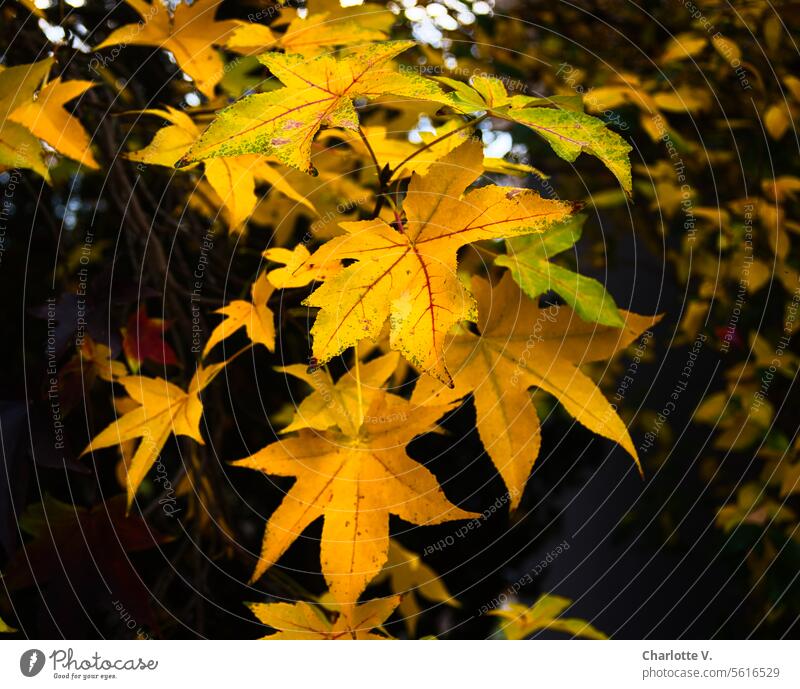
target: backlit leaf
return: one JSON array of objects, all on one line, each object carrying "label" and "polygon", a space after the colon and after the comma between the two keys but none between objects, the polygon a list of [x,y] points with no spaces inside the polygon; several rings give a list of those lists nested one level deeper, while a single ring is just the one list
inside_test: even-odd
[{"label": "backlit leaf", "polygon": [[353,606],[367,585],[381,570],[387,559],[389,544],[389,515],[394,514],[412,524],[429,525],[477,516],[453,506],[444,495],[433,474],[406,454],[406,445],[416,436],[427,431],[451,407],[439,406],[416,408],[402,398],[385,393],[375,397],[355,435],[334,431],[301,431],[298,435],[270,445],[253,455],[233,464],[273,475],[295,477],[296,481],[267,524],[260,558],[252,578],[256,580],[275,563],[308,526],[320,517],[324,518],[321,545],[322,572],[335,599],[342,605]]},{"label": "backlit leaf", "polygon": [[439,79],[454,89],[442,101],[463,112],[485,111],[494,116],[525,125],[547,141],[555,153],[568,162],[574,162],[583,151],[599,158],[616,177],[628,195],[632,193],[632,182],[629,155],[631,147],[623,138],[608,128],[602,120],[586,114],[561,97],[555,97],[548,99],[508,95],[503,81],[490,77],[473,78],[472,86],[450,79]]},{"label": "backlit leaf", "polygon": [[410,40],[372,44],[352,49],[339,58],[324,55],[311,59],[295,54],[266,53],[259,58],[285,87],[248,96],[220,112],[201,138],[177,164],[184,165],[200,160],[254,153],[272,154],[286,164],[306,172],[316,173],[311,161],[311,146],[316,134],[322,126],[357,130],[360,122],[352,101],[357,98],[371,99],[386,94],[425,99],[438,98],[442,94],[434,83],[417,75],[399,72],[389,63],[395,56],[414,45]]},{"label": "backlit leaf", "polygon": [[79,80],[63,81],[58,76],[40,90],[35,100],[20,106],[10,116],[10,120],[24,126],[38,138],[45,141],[59,152],[93,169],[100,169],[91,152],[89,136],[79,121],[63,108],[65,104],[81,96],[89,89],[97,85],[93,82]]},{"label": "backlit leaf", "polygon": [[161,378],[150,378],[143,376],[128,376],[118,380],[132,400],[138,405],[113,422],[96,436],[82,453],[82,455],[104,448],[120,445],[128,441],[141,438],[135,454],[128,464],[127,479],[127,506],[131,506],[138,487],[158,457],[170,434],[188,436],[200,444],[204,444],[199,425],[203,410],[199,394],[224,367],[224,363],[198,368],[187,391]]},{"label": "backlit leaf", "polygon": [[588,622],[577,618],[563,618],[559,616],[572,604],[570,600],[562,597],[545,594],[530,608],[515,602],[502,609],[494,610],[488,613],[501,619],[499,630],[508,640],[517,640],[524,639],[540,631],[545,629],[564,633],[574,637],[581,637],[600,640],[608,638]]},{"label": "backlit leaf", "polygon": [[352,259],[356,261],[319,287],[304,303],[321,309],[312,328],[314,357],[322,364],[366,337],[375,341],[388,317],[391,325],[390,346],[402,353],[411,363],[449,385],[451,381],[442,356],[445,336],[451,327],[462,320],[476,321],[475,301],[456,276],[456,251],[463,245],[480,240],[541,232],[572,214],[574,204],[544,199],[531,190],[494,186],[481,187],[461,196],[466,188],[482,173],[482,146],[474,141],[465,143],[434,165],[425,176],[413,176],[403,204],[405,216],[401,228],[392,227],[380,219],[339,224],[347,233],[331,240],[314,253],[310,260],[321,263],[336,259]]},{"label": "backlit leaf", "polygon": [[293,604],[287,603],[251,603],[247,605],[260,621],[278,632],[261,638],[270,640],[382,640],[390,637],[373,632],[389,617],[400,602],[400,596],[394,596],[368,601],[355,607],[351,614],[344,612],[335,612],[333,620],[329,619],[327,611],[316,605],[302,601]]},{"label": "backlit leaf", "polygon": [[537,387],[556,397],[572,417],[592,431],[620,444],[638,462],[638,455],[625,425],[595,383],[578,368],[583,364],[610,358],[655,323],[658,319],[621,312],[625,325],[620,329],[585,322],[567,307],[540,308],[519,290],[508,273],[493,290],[483,278],[473,277],[473,288],[479,301],[480,335],[465,332],[448,337],[446,345],[448,366],[456,372],[452,390],[431,377],[421,376],[411,400],[418,404],[449,404],[472,393],[477,413],[477,427],[482,443],[508,488],[511,508],[517,507],[540,446],[539,420],[530,398],[529,387]]},{"label": "backlit leaf", "polygon": [[214,96],[214,88],[224,74],[224,63],[215,46],[223,46],[231,34],[242,23],[237,20],[215,21],[216,10],[223,0],[196,0],[191,4],[177,3],[173,12],[159,0],[125,0],[142,17],[140,22],[123,26],[113,32],[94,49],[99,50],[116,45],[140,45],[153,46],[171,51],[180,67],[195,83],[199,91],[210,98]]},{"label": "backlit leaf", "polygon": [[223,321],[217,325],[208,340],[203,351],[204,357],[218,344],[243,327],[245,328],[248,336],[254,344],[261,344],[271,351],[275,349],[275,336],[274,313],[266,306],[267,302],[274,289],[264,272],[253,283],[251,287],[251,301],[235,300],[214,312],[225,317]]}]

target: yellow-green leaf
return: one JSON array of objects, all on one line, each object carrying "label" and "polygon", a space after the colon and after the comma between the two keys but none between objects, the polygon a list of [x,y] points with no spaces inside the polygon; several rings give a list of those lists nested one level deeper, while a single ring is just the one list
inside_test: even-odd
[{"label": "yellow-green leaf", "polygon": [[619,313],[613,298],[598,281],[550,262],[551,258],[571,247],[580,239],[586,215],[577,215],[541,234],[507,240],[508,253],[497,258],[494,263],[508,268],[516,282],[530,298],[535,299],[549,290],[554,291],[566,301],[582,319],[615,327],[623,327],[624,322]]},{"label": "yellow-green leaf", "polygon": [[433,82],[417,75],[399,72],[389,63],[395,56],[414,45],[410,40],[372,44],[352,49],[337,59],[326,54],[310,60],[301,55],[268,53],[259,58],[284,86],[269,92],[247,96],[221,112],[190,151],[178,162],[179,166],[210,158],[256,153],[272,154],[288,165],[315,175],[315,170],[311,162],[311,146],[315,136],[322,126],[357,130],[360,122],[352,101],[357,98],[374,98],[386,94],[425,99],[440,97],[441,92]]},{"label": "yellow-green leaf", "polygon": [[607,639],[606,635],[584,620],[576,618],[564,618],[559,616],[572,604],[572,601],[562,597],[545,594],[534,605],[529,608],[522,604],[512,603],[501,609],[491,611],[489,614],[500,618],[499,631],[506,639],[513,640],[524,639],[539,631],[547,629],[564,633],[574,637],[581,637],[599,640]]}]

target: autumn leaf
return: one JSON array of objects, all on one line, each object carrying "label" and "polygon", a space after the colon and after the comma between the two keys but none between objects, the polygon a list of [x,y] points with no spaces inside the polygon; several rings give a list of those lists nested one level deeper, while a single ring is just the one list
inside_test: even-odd
[{"label": "autumn leaf", "polygon": [[800,461],[793,464],[783,463],[779,466],[780,478],[780,496],[783,498],[795,494],[800,493]]},{"label": "autumn leaf", "polygon": [[267,274],[269,281],[277,288],[283,289],[303,287],[311,283],[323,281],[332,277],[342,269],[341,262],[335,259],[326,263],[318,265],[310,260],[310,253],[304,244],[299,244],[291,250],[286,248],[276,247],[265,250],[262,255],[266,260],[281,264],[285,267],[272,269]]},{"label": "autumn leaf", "polygon": [[100,169],[90,149],[90,137],[79,121],[64,108],[65,104],[81,96],[89,89],[98,85],[93,82],[80,80],[63,81],[58,77],[48,83],[40,90],[35,99],[22,105],[12,112],[9,119],[27,128],[33,135],[46,142],[60,153],[81,163],[92,169]]},{"label": "autumn leaf", "polygon": [[94,341],[91,337],[85,336],[76,354],[59,372],[62,384],[74,377],[78,381],[82,392],[91,389],[94,379],[99,378],[107,382],[114,382],[118,379],[127,375],[128,370],[125,364],[113,359],[111,349],[102,343]]},{"label": "autumn leaf", "polygon": [[358,376],[352,368],[334,382],[329,372],[324,368],[311,369],[300,363],[275,369],[302,380],[312,387],[313,391],[298,404],[291,423],[280,432],[287,433],[307,428],[322,431],[336,427],[345,434],[354,435],[363,421],[360,417],[359,407],[369,408],[376,396],[383,395],[382,387],[397,368],[399,361],[399,354],[394,351],[364,364],[359,364],[360,370]]},{"label": "autumn leaf", "polygon": [[149,317],[145,306],[141,306],[136,312],[129,317],[126,327],[121,329],[123,336],[123,350],[129,366],[132,372],[136,373],[144,361],[148,360],[163,366],[178,364],[177,357],[171,345],[165,341],[165,333],[171,325],[163,319]]},{"label": "autumn leaf", "polygon": [[320,517],[324,518],[321,545],[322,572],[334,597],[341,605],[352,606],[370,581],[380,572],[386,561],[389,547],[389,515],[394,514],[412,524],[429,525],[477,516],[459,509],[448,501],[431,472],[406,454],[406,445],[416,436],[428,431],[450,406],[416,408],[402,398],[384,392],[376,396],[356,433],[302,430],[298,435],[270,445],[253,455],[233,464],[273,475],[295,477],[296,481],[267,524],[260,558],[252,578],[257,580],[274,564],[310,524]]},{"label": "autumn leaf", "polygon": [[419,555],[402,547],[396,540],[390,539],[389,552],[387,562],[383,570],[373,583],[380,583],[388,578],[391,591],[402,596],[398,611],[405,623],[410,635],[415,636],[420,616],[423,612],[418,598],[421,597],[436,603],[441,603],[458,608],[461,604],[452,597],[444,583],[430,567],[424,563]]},{"label": "autumn leaf", "polygon": [[314,212],[314,206],[290,184],[279,170],[264,162],[262,157],[253,155],[205,161],[205,175],[212,187],[222,199],[230,214],[229,224],[232,231],[237,232],[241,231],[246,221],[249,220],[259,201],[255,188],[258,183],[267,182],[275,189],[290,199]]},{"label": "autumn leaf", "polygon": [[688,112],[696,114],[711,108],[712,104],[712,98],[710,92],[700,89],[696,89],[685,87],[676,87],[669,91],[654,94],[653,99],[654,104],[662,111],[671,112]]},{"label": "autumn leaf", "polygon": [[150,143],[142,149],[125,153],[124,157],[131,161],[168,167],[172,168],[176,158],[183,155],[200,135],[201,131],[189,115],[185,112],[167,105],[166,109],[153,108],[142,111],[140,115],[150,115],[161,118],[170,123],[158,130]]},{"label": "autumn leaf", "polygon": [[129,411],[108,426],[95,437],[81,454],[85,454],[140,438],[141,440],[133,457],[127,464],[127,504],[129,510],[140,484],[158,457],[164,445],[171,434],[187,436],[204,445],[199,425],[203,410],[200,393],[229,362],[218,364],[198,368],[190,383],[187,391],[161,378],[150,378],[142,376],[128,376],[118,380],[129,396],[138,406]]},{"label": "autumn leaf", "polygon": [[12,121],[11,115],[20,108],[32,103],[36,91],[49,72],[54,62],[51,57],[39,62],[0,69],[0,164],[11,168],[20,167],[29,168],[49,181],[49,172],[38,137],[22,124]]},{"label": "autumn leaf", "polygon": [[697,55],[704,49],[708,42],[707,38],[696,33],[692,32],[686,32],[672,37],[667,43],[665,49],[660,58],[659,61],[664,64],[693,57]]},{"label": "autumn leaf", "polygon": [[[228,224],[232,232],[241,232],[257,205],[256,185],[261,182],[269,183],[272,187],[313,211],[313,205],[294,189],[281,173],[270,165],[265,157],[256,155],[245,155],[221,159],[205,160],[205,177],[228,211]],[[175,160],[184,155],[201,135],[201,130],[187,113],[169,106],[165,109],[148,109],[141,113],[162,118],[171,124],[158,130],[150,144],[143,149],[125,154],[126,158],[133,161],[173,168]]]},{"label": "autumn leaf", "polygon": [[126,25],[112,32],[95,50],[99,50],[116,45],[140,45],[153,46],[171,51],[180,67],[195,83],[199,91],[209,98],[213,98],[215,86],[224,75],[224,63],[215,46],[223,46],[234,29],[243,24],[237,20],[214,21],[216,10],[223,0],[196,0],[191,5],[180,2],[172,12],[159,0],[125,0],[142,17],[140,22]]},{"label": "autumn leaf", "polygon": [[443,358],[444,339],[451,326],[463,320],[476,321],[475,301],[456,276],[457,249],[471,242],[539,232],[568,217],[576,207],[570,203],[544,199],[532,190],[485,185],[462,196],[463,191],[482,173],[483,151],[479,142],[468,141],[429,169],[425,176],[414,175],[403,203],[405,218],[398,229],[380,219],[340,223],[346,234],[332,239],[315,252],[310,259],[318,264],[334,260],[353,259],[357,261],[324,283],[303,302],[320,309],[312,329],[314,357],[322,364],[364,338],[376,340],[387,317],[391,322],[390,342],[392,349],[398,350],[415,366],[448,384],[452,382]]},{"label": "autumn leaf", "polygon": [[8,633],[8,634],[17,632],[18,630],[10,626],[0,617],[0,633]]},{"label": "autumn leaf", "polygon": [[762,485],[753,482],[742,485],[738,490],[735,503],[723,506],[719,511],[716,517],[716,522],[718,526],[728,533],[742,525],[752,525],[763,527],[768,523],[776,525],[789,522],[796,522],[797,514],[786,504],[785,500],[778,501],[769,496]]},{"label": "autumn leaf", "polygon": [[352,100],[359,98],[371,99],[387,94],[424,99],[438,98],[442,95],[437,85],[417,75],[395,71],[389,60],[415,44],[411,40],[366,45],[351,49],[338,59],[327,55],[310,59],[294,54],[267,53],[258,58],[285,87],[247,96],[219,113],[200,139],[178,163],[178,168],[200,160],[254,153],[273,154],[285,164],[312,174],[317,173],[311,163],[311,146],[315,136],[322,126],[357,130],[360,122]]},{"label": "autumn leaf", "polygon": [[632,194],[632,182],[629,155],[631,147],[623,138],[608,128],[603,121],[571,107],[571,101],[556,97],[547,99],[508,94],[505,85],[498,79],[490,77],[477,77],[472,80],[472,86],[447,78],[438,79],[455,89],[441,101],[464,113],[487,112],[493,116],[523,124],[547,141],[558,156],[569,162],[574,162],[582,152],[590,153],[600,159],[616,177],[627,194]]},{"label": "autumn leaf", "polygon": [[792,114],[785,103],[778,103],[770,106],[766,111],[763,118],[764,126],[772,139],[776,141],[780,140],[793,123],[793,119]]},{"label": "autumn leaf", "polygon": [[[252,23],[237,28],[227,41],[227,48],[235,52],[252,54],[280,48],[287,53],[309,56],[318,55],[335,47],[384,40],[388,37],[385,30],[365,25],[352,16],[344,15],[338,17],[328,12],[321,12],[302,17],[297,16],[289,24],[285,32],[277,36],[268,26]],[[386,9],[376,5],[371,6],[389,16],[389,26],[395,18]]]},{"label": "autumn leaf", "polygon": [[335,612],[333,622],[329,619],[327,611],[317,605],[301,601],[293,604],[287,603],[249,603],[248,607],[262,623],[278,631],[261,638],[269,640],[382,640],[390,638],[386,635],[377,634],[373,631],[386,621],[401,601],[399,596],[392,596],[368,601],[355,607],[351,616],[341,612]]},{"label": "autumn leaf", "polygon": [[215,345],[224,340],[243,327],[246,329],[247,335],[254,344],[262,344],[270,351],[274,351],[276,334],[274,322],[274,314],[266,305],[268,300],[274,289],[273,285],[268,280],[266,273],[262,273],[253,283],[251,287],[251,302],[236,299],[214,313],[224,316],[224,320],[214,329],[205,346],[203,352],[204,357],[212,350]]},{"label": "autumn leaf", "polygon": [[447,404],[472,393],[477,414],[477,427],[482,443],[508,488],[511,510],[516,509],[540,448],[540,425],[528,388],[537,387],[557,398],[569,414],[588,429],[621,445],[639,463],[638,456],[625,425],[595,383],[578,368],[583,364],[610,358],[629,344],[659,319],[621,312],[625,326],[620,329],[584,322],[568,307],[540,308],[520,291],[508,273],[493,290],[483,278],[473,277],[473,289],[478,299],[479,335],[464,331],[448,338],[446,345],[448,365],[456,372],[454,388],[449,389],[433,378],[421,376],[411,398],[415,404]]},{"label": "autumn leaf", "polygon": [[617,327],[624,325],[613,298],[597,280],[589,278],[550,262],[550,258],[573,246],[580,238],[586,215],[576,215],[540,235],[535,235],[507,240],[508,253],[495,259],[495,264],[509,268],[514,280],[530,298],[534,299],[551,290],[563,298],[581,318],[587,321]]},{"label": "autumn leaf", "polygon": [[315,13],[325,13],[334,21],[346,21],[358,24],[361,28],[376,32],[381,31],[387,35],[397,20],[393,12],[384,4],[365,2],[361,4],[356,4],[351,0],[344,7],[341,0],[308,0],[307,7]]},{"label": "autumn leaf", "polygon": [[563,618],[559,616],[572,604],[571,600],[562,597],[545,594],[533,605],[529,608],[522,604],[512,603],[501,609],[491,611],[489,614],[500,618],[499,632],[503,634],[506,639],[513,640],[519,640],[527,638],[537,632],[545,629],[564,633],[574,637],[581,637],[600,640],[607,639],[606,635],[599,631],[588,622],[577,618]]}]

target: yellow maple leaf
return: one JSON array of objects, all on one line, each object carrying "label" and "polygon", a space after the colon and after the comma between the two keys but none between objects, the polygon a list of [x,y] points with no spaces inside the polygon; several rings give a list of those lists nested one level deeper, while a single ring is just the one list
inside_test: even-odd
[{"label": "yellow maple leaf", "polygon": [[246,328],[247,335],[253,343],[262,344],[267,347],[270,351],[274,351],[276,334],[274,322],[274,314],[266,305],[267,301],[274,290],[273,285],[269,282],[266,273],[262,273],[253,283],[251,287],[251,302],[240,300],[235,300],[214,312],[224,316],[224,320],[214,329],[205,346],[203,352],[204,358],[215,345],[227,338],[242,327]]},{"label": "yellow maple leaf", "polygon": [[298,244],[293,250],[277,247],[265,250],[262,255],[266,260],[285,265],[281,268],[275,268],[267,273],[270,282],[276,287],[282,289],[303,287],[313,282],[326,280],[339,272],[342,268],[341,261],[333,260],[319,266],[310,260],[310,253],[304,244]]},{"label": "yellow maple leaf", "polygon": [[125,0],[142,17],[140,22],[124,26],[112,32],[95,50],[100,50],[110,46],[144,45],[162,48],[171,52],[180,67],[194,82],[200,92],[210,98],[214,96],[214,88],[224,75],[224,63],[215,46],[223,46],[231,34],[243,22],[236,20],[215,21],[216,10],[223,0],[196,0],[192,4],[178,3],[173,12],[159,0]]},{"label": "yellow maple leaf", "polygon": [[99,165],[94,158],[90,149],[90,137],[79,121],[64,109],[64,105],[97,85],[93,82],[80,80],[64,81],[57,77],[42,88],[35,99],[22,105],[11,113],[10,120],[24,126],[38,138],[45,141],[60,153],[93,169],[99,169]]},{"label": "yellow maple leaf", "polygon": [[618,443],[639,463],[638,456],[624,423],[593,381],[578,369],[580,365],[610,358],[629,344],[659,319],[620,311],[624,324],[621,329],[584,322],[569,308],[564,306],[541,309],[522,293],[508,273],[493,290],[483,278],[473,277],[473,289],[479,301],[479,336],[465,331],[449,337],[446,346],[448,363],[456,372],[455,385],[451,390],[430,377],[420,377],[411,399],[417,404],[436,404],[449,403],[472,393],[477,413],[477,427],[482,443],[508,488],[511,510],[518,507],[526,482],[540,449],[539,420],[527,389],[537,387],[556,397],[571,416],[592,431]]},{"label": "yellow maple leaf", "polygon": [[331,592],[339,604],[353,606],[369,582],[379,573],[386,561],[389,545],[389,515],[394,514],[412,524],[429,525],[477,516],[459,509],[448,501],[433,474],[406,454],[406,446],[415,436],[427,432],[450,407],[414,407],[406,400],[385,392],[376,396],[356,433],[344,433],[337,430],[319,431],[302,430],[297,436],[271,444],[253,455],[234,464],[272,475],[296,477],[296,481],[267,523],[261,555],[252,578],[256,580],[281,557],[288,548],[313,521],[324,516],[321,544],[322,570]]},{"label": "yellow maple leaf", "polygon": [[[283,34],[276,36],[269,27],[253,23],[236,28],[227,42],[227,47],[235,52],[246,54],[254,54],[272,49],[282,49],[286,52],[309,56],[317,55],[336,47],[387,39],[386,30],[363,25],[355,18],[346,14],[337,16],[324,12],[301,17],[297,16],[291,21]],[[393,19],[392,15],[384,9],[385,13]]]},{"label": "yellow maple leaf", "polygon": [[108,346],[94,340],[87,336],[83,341],[79,350],[79,358],[80,366],[94,373],[100,378],[108,382],[113,382],[126,375],[127,369],[124,363],[113,360],[111,350]]},{"label": "yellow maple leaf", "polygon": [[371,99],[387,94],[424,99],[442,96],[436,84],[418,75],[396,71],[390,62],[395,56],[414,45],[414,41],[398,41],[364,45],[350,50],[338,59],[325,54],[310,60],[301,55],[268,53],[258,58],[285,87],[263,93],[249,95],[220,112],[192,149],[177,163],[179,167],[210,158],[256,153],[271,153],[284,163],[305,172],[317,174],[311,163],[311,146],[316,134],[322,126],[357,130],[360,122],[352,100],[359,98]]},{"label": "yellow maple leaf", "polygon": [[511,603],[501,609],[491,611],[489,614],[501,618],[499,630],[507,640],[519,640],[524,639],[539,631],[547,629],[564,633],[574,637],[581,637],[600,640],[608,638],[605,634],[595,628],[587,621],[577,618],[560,618],[561,613],[572,604],[571,600],[562,597],[545,594],[531,607],[516,603]]},{"label": "yellow maple leaf", "polygon": [[164,379],[141,376],[129,376],[117,379],[131,399],[138,405],[110,424],[91,441],[81,455],[104,448],[124,444],[129,441],[141,438],[134,455],[127,463],[127,503],[130,508],[139,485],[158,457],[170,434],[189,436],[200,444],[204,443],[199,426],[203,408],[199,394],[228,363],[224,363],[198,368],[190,383],[188,392]]},{"label": "yellow maple leaf", "polygon": [[776,141],[780,140],[793,123],[793,117],[791,112],[786,103],[778,103],[770,106],[766,111],[763,117],[764,126],[772,139]]},{"label": "yellow maple leaf", "polygon": [[287,433],[307,428],[321,431],[336,427],[345,434],[354,435],[363,421],[359,414],[359,408],[369,408],[375,396],[383,394],[382,387],[396,369],[399,361],[399,354],[393,352],[364,364],[359,364],[361,372],[357,376],[352,368],[334,382],[327,369],[321,368],[310,369],[304,365],[296,364],[275,369],[302,380],[313,388],[313,392],[307,396],[298,404],[292,422],[280,432]]},{"label": "yellow maple leaf", "polygon": [[386,621],[400,602],[400,596],[393,596],[368,601],[355,607],[351,614],[334,611],[335,620],[331,621],[326,612],[319,606],[302,601],[293,604],[287,603],[251,603],[247,605],[260,621],[279,631],[261,638],[270,640],[382,640],[390,637],[378,634],[373,631]]},{"label": "yellow maple leaf", "polygon": [[170,123],[157,131],[150,144],[139,150],[125,153],[124,157],[132,161],[168,167],[172,167],[176,158],[184,154],[199,136],[201,132],[190,116],[182,110],[167,105],[166,109],[153,108],[141,111],[140,115],[150,115],[161,118]]},{"label": "yellow maple leaf", "polygon": [[347,233],[329,241],[314,253],[310,260],[320,264],[336,259],[353,259],[357,261],[327,281],[304,301],[305,305],[321,307],[312,330],[314,357],[323,363],[365,338],[376,340],[386,319],[390,317],[390,345],[418,368],[451,385],[451,379],[442,356],[445,336],[451,327],[462,320],[476,321],[475,301],[456,276],[457,250],[463,245],[480,240],[535,233],[568,217],[576,208],[575,204],[544,199],[532,190],[489,185],[461,194],[482,173],[483,149],[479,142],[467,141],[431,167],[426,176],[413,176],[403,203],[405,218],[399,230],[380,219],[339,224]]},{"label": "yellow maple leaf", "polygon": [[414,636],[422,610],[417,598],[421,596],[428,600],[458,608],[461,604],[452,597],[444,583],[430,567],[424,563],[419,555],[401,546],[396,540],[390,539],[389,553],[386,566],[373,583],[379,583],[387,579],[393,592],[402,596],[399,608],[399,612],[405,623],[410,635]]},{"label": "yellow maple leaf", "polygon": [[49,181],[49,169],[43,157],[43,152],[39,139],[25,126],[11,120],[11,115],[19,108],[32,102],[36,91],[49,72],[54,62],[51,57],[39,62],[0,69],[0,165],[12,168],[21,167],[31,169]]},{"label": "yellow maple leaf", "polygon": [[397,20],[396,15],[384,4],[369,2],[362,2],[358,4],[359,0],[344,0],[344,7],[342,0],[309,0],[305,5],[315,13],[326,13],[330,18],[338,20],[348,20],[356,22],[362,28],[388,33]]},{"label": "yellow maple leaf", "polygon": [[[265,157],[257,155],[243,155],[229,158],[207,160],[204,165],[206,178],[227,211],[227,221],[231,232],[241,232],[259,202],[254,190],[259,182],[267,182],[279,191],[313,211],[311,203],[295,190],[279,171],[272,168]],[[167,106],[166,110],[156,109],[145,110],[141,113],[163,118],[171,124],[158,130],[149,145],[137,151],[126,153],[124,157],[133,161],[173,168],[175,160],[185,154],[200,136],[201,131],[189,115],[183,111]]]}]

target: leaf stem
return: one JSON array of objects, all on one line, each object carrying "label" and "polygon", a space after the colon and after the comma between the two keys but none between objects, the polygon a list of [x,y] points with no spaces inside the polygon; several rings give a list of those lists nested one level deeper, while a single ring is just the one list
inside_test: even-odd
[{"label": "leaf stem", "polygon": [[382,169],[376,155],[361,126],[359,125],[358,132],[375,166],[378,178],[379,188],[377,194],[376,206],[373,212],[373,217],[377,217],[383,205],[384,200],[387,198],[395,210],[395,215],[397,215],[396,205],[393,200],[389,195],[388,182],[391,178],[391,176],[388,164]]},{"label": "leaf stem", "polygon": [[374,164],[376,169],[376,173],[378,176],[380,182],[381,176],[381,167],[376,155],[364,132],[362,127],[359,124],[358,131],[359,135],[366,147]]}]

